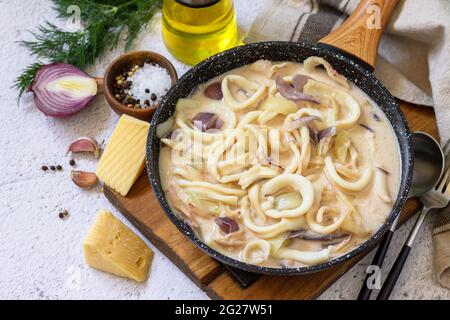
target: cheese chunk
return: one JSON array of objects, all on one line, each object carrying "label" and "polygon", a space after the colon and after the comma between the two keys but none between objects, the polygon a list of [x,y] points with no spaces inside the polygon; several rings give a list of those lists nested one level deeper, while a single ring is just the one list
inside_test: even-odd
[{"label": "cheese chunk", "polygon": [[149,123],[134,118],[127,115],[122,115],[97,166],[96,173],[97,177],[107,185],[122,195],[126,196],[144,169],[145,163],[146,141],[149,128]]},{"label": "cheese chunk", "polygon": [[83,245],[84,258],[87,264],[96,269],[140,282],[146,280],[153,253],[150,248],[135,234],[124,224],[110,213],[104,210],[100,210],[96,220],[89,233],[84,240]]}]

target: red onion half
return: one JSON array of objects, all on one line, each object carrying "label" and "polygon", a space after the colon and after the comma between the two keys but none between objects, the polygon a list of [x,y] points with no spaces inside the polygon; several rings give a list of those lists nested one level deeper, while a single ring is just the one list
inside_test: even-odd
[{"label": "red onion half", "polygon": [[41,67],[37,73],[36,77],[29,90],[34,93],[34,97],[37,108],[47,116],[58,117],[63,117],[68,116],[80,111],[88,105],[97,93],[97,84],[94,78],[70,64],[58,63],[53,63]]}]

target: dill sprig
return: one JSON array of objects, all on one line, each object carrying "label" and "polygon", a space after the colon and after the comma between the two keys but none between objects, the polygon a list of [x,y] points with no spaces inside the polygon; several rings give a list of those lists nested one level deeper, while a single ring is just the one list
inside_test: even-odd
[{"label": "dill sprig", "polygon": [[[120,42],[121,36],[125,31],[125,50],[129,48],[142,28],[148,23],[157,9],[161,7],[162,0],[52,0],[54,9],[60,18],[69,18],[73,15],[66,8],[74,5],[79,7],[81,20],[83,28],[78,31],[64,31],[48,21],[38,27],[36,32],[31,32],[35,40],[29,41],[22,41],[21,44],[27,48],[40,59],[44,59],[53,63],[59,62],[72,64],[82,69],[95,62],[97,58],[107,51],[115,49]],[[37,72],[44,62],[36,62],[26,68],[13,84],[19,91],[19,98],[31,85]]]}]

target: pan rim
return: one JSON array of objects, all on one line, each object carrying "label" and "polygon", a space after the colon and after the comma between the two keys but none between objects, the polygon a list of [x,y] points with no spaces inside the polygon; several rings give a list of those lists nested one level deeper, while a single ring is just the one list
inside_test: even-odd
[{"label": "pan rim", "polygon": [[[179,231],[199,248],[211,257],[229,266],[249,272],[268,275],[292,276],[312,273],[325,270],[349,260],[368,250],[372,249],[377,242],[389,229],[403,208],[407,199],[412,180],[413,164],[413,156],[412,139],[408,124],[396,100],[378,79],[370,72],[352,60],[338,52],[334,52],[326,48],[299,42],[273,41],[266,41],[239,46],[210,57],[192,68],[179,79],[176,85],[169,90],[156,111],[151,121],[147,142],[146,163],[148,176],[150,183],[162,209]],[[210,247],[200,240],[190,227],[175,214],[168,203],[159,181],[159,172],[154,172],[152,164],[160,159],[154,159],[151,149],[151,143],[156,137],[156,127],[159,123],[158,120],[169,96],[174,92],[178,86],[200,70],[207,67],[212,63],[219,62],[225,57],[238,54],[243,50],[263,48],[269,46],[280,46],[292,47],[290,49],[300,48],[314,51],[319,56],[331,56],[350,66],[362,75],[369,78],[379,89],[383,91],[391,104],[401,126],[405,136],[407,153],[400,152],[400,161],[402,162],[400,187],[395,204],[385,222],[372,236],[352,250],[343,255],[322,263],[315,265],[292,268],[282,268],[266,267],[249,264],[229,257]],[[400,141],[397,133],[394,133],[400,150]],[[386,114],[391,126],[394,125]],[[358,83],[353,84],[359,87]],[[255,61],[261,58],[255,58]],[[367,92],[360,88],[363,92]]]}]

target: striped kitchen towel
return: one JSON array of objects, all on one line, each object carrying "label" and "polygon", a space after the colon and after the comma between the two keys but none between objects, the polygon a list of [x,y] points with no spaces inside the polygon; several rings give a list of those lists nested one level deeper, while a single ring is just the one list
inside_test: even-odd
[{"label": "striped kitchen towel", "polygon": [[[385,85],[392,94],[398,98],[411,103],[428,106],[434,106],[437,116],[442,141],[450,138],[450,0],[401,0],[393,14],[381,41],[377,66],[375,74]],[[246,43],[271,40],[297,41],[311,43],[315,43],[342,23],[358,4],[359,0],[269,0],[266,8],[258,15],[245,39]]]}]

